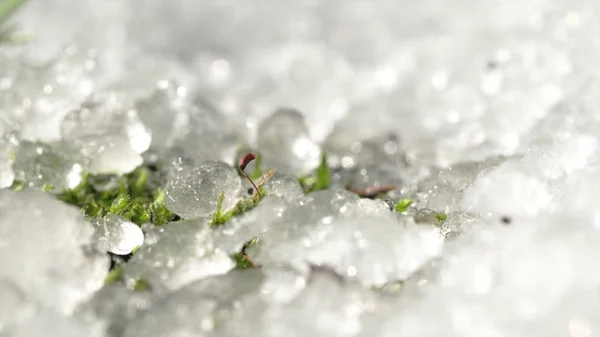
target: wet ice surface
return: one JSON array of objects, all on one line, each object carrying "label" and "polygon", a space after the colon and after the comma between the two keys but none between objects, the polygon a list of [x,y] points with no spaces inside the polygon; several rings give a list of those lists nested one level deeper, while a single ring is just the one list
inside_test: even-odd
[{"label": "wet ice surface", "polygon": [[[342,336],[346,337],[439,336],[553,336],[590,337],[600,334],[600,256],[600,125],[599,10],[597,1],[467,1],[463,4],[424,1],[408,7],[401,3],[353,1],[341,6],[335,2],[269,1],[262,6],[237,0],[217,5],[184,1],[109,2],[56,0],[31,3],[17,18],[24,29],[33,29],[39,38],[22,47],[2,50],[0,61],[0,334],[8,336],[88,336],[101,337],[157,336]],[[127,173],[153,155],[169,167],[165,195],[167,208],[187,220],[141,227],[113,217],[85,221],[76,210],[37,190],[50,184],[58,191],[76,185],[84,173]],[[216,229],[208,226],[221,192],[225,210],[249,194],[234,166],[240,149],[252,149],[263,154],[263,169],[276,168],[278,172],[264,185],[268,195],[255,207]],[[334,188],[305,195],[296,178],[318,166],[326,152]],[[363,199],[344,189],[394,185],[387,197],[393,201],[409,197],[413,202],[402,215],[392,211],[387,201]],[[106,252],[125,255],[138,247],[129,261],[120,265],[122,280],[102,288],[109,262]],[[236,270],[231,256],[252,240],[245,252],[259,269]],[[25,189],[19,192],[8,189],[16,179]]]}]

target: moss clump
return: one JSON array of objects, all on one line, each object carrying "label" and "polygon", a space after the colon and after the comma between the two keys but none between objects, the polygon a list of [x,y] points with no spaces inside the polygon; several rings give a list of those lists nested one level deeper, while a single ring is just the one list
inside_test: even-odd
[{"label": "moss clump", "polygon": [[[66,190],[57,195],[59,199],[69,204],[80,207],[85,215],[89,218],[96,218],[111,214],[119,215],[138,225],[151,222],[157,225],[162,225],[174,219],[174,214],[167,209],[164,204],[164,193],[160,187],[160,179],[156,170],[152,170],[147,166],[141,166],[132,172],[123,176],[111,175],[92,175],[86,174],[79,185],[72,189]],[[110,188],[99,188],[103,185]]]},{"label": "moss clump", "polygon": [[435,215],[436,220],[436,224],[439,225],[443,224],[447,219],[448,217],[446,213],[440,212]]},{"label": "moss clump", "polygon": [[306,176],[297,178],[304,191],[306,194],[314,192],[328,189],[330,186],[330,179],[331,171],[327,164],[327,157],[325,153],[322,156],[320,165],[316,168],[313,175]]}]

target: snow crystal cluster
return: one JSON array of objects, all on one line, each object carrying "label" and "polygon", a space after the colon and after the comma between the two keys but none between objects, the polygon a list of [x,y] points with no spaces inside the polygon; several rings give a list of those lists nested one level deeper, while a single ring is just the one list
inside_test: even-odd
[{"label": "snow crystal cluster", "polygon": [[[598,336],[600,332],[600,4],[596,0],[460,1],[225,1],[46,0],[28,2],[13,22],[34,38],[22,46],[0,46],[0,335],[9,337],[88,336],[95,337],[284,337],[431,337]],[[157,226],[150,223],[139,226],[114,213],[87,220],[78,208],[56,199],[57,193],[77,187],[87,174],[126,174],[148,161],[165,163],[164,203],[180,220]],[[277,171],[264,185],[265,194],[257,205],[217,227],[210,221],[216,212],[229,212],[249,197],[250,186],[236,171],[237,160],[246,148],[261,153],[263,167]],[[311,175],[327,154],[331,188],[306,194],[297,178]],[[351,191],[392,185],[385,199],[366,199]],[[236,256],[258,267],[236,269]],[[119,267],[111,266],[111,256],[125,257]],[[406,210],[397,211],[394,203],[404,199]],[[118,271],[120,280],[105,285]]]}]

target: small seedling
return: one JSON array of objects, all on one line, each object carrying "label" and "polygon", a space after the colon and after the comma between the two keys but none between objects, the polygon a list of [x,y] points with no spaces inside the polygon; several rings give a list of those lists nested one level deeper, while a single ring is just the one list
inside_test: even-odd
[{"label": "small seedling", "polygon": [[251,183],[259,197],[261,196],[259,188],[257,187],[253,181],[244,170],[245,170],[246,166],[251,162],[257,157],[255,153],[249,152],[244,155],[239,161],[238,166],[241,172],[247,180]]}]

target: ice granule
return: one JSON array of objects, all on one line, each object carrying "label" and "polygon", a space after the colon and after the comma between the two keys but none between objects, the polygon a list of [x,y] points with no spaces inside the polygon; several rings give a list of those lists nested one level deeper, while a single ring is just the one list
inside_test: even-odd
[{"label": "ice granule", "polygon": [[53,192],[59,193],[64,190],[74,188],[81,182],[83,174],[83,157],[67,144],[57,143],[50,145],[38,142],[32,142],[24,140],[19,143],[16,150],[13,168],[16,180],[21,182],[26,186],[34,188],[41,188],[45,186],[51,186]]},{"label": "ice granule", "polygon": [[1,260],[0,277],[10,281],[32,300],[61,312],[69,313],[80,303],[90,297],[92,293],[101,287],[108,270],[108,258],[89,248],[93,231],[91,225],[85,221],[77,208],[64,204],[48,194],[33,190],[25,190],[18,192],[3,189],[0,193],[0,256]]},{"label": "ice granule", "polygon": [[116,92],[108,92],[96,95],[85,102],[78,108],[70,111],[65,117],[61,125],[61,131],[63,140],[70,142],[80,149],[87,161],[86,166],[87,170],[92,173],[114,173],[121,174],[130,172],[142,163],[142,158],[140,154],[147,150],[150,144],[151,138],[147,131],[126,99]]},{"label": "ice granule", "polygon": [[328,233],[322,235],[315,233],[319,240],[310,245],[300,254],[311,264],[326,266],[331,268],[341,275],[349,279],[356,279],[366,286],[381,286],[388,282],[401,281],[409,277],[425,263],[441,254],[444,239],[438,228],[431,226],[422,226],[409,223],[398,223],[388,218],[373,216],[360,216],[353,219],[345,219],[333,222],[327,230]]},{"label": "ice granule", "polygon": [[166,294],[152,302],[148,309],[141,312],[125,329],[124,336],[137,336],[141,334],[145,336],[208,336],[212,330],[220,326],[229,319],[233,311],[239,307],[239,303],[247,296],[255,296],[264,277],[260,271],[256,270],[248,271],[232,271],[224,275],[215,276],[191,283],[176,291]]},{"label": "ice granule", "polygon": [[74,46],[69,46],[53,59],[41,66],[35,66],[20,62],[12,65],[18,67],[14,74],[8,76],[7,79],[10,83],[9,100],[3,104],[5,118],[12,121],[13,128],[19,131],[23,139],[34,141],[38,140],[48,142],[59,140],[61,135],[60,128],[61,121],[70,109],[74,108],[91,94],[95,88],[94,81],[89,77],[95,68],[95,51],[81,50]]},{"label": "ice granule", "polygon": [[550,208],[552,200],[549,190],[539,178],[519,171],[509,166],[503,166],[479,178],[472,186],[465,190],[463,197],[460,204],[464,211],[479,213],[483,215],[510,216],[518,216],[533,217]]},{"label": "ice granule", "polygon": [[0,137],[0,188],[4,188],[9,187],[12,185],[15,178],[15,174],[12,166],[14,162],[16,153],[16,149],[19,142],[16,135],[12,132],[2,133],[2,137]]},{"label": "ice granule", "polygon": [[136,102],[136,109],[140,118],[148,128],[153,136],[152,147],[168,160],[175,149],[181,151],[184,155],[198,163],[209,160],[220,160],[232,164],[235,147],[238,141],[238,136],[225,116],[212,105],[209,101],[198,95],[191,92],[192,88],[180,84],[175,81],[162,80],[157,83],[155,91],[149,96]]},{"label": "ice granule", "polygon": [[281,336],[353,336],[362,330],[360,319],[363,314],[372,310],[376,307],[375,296],[370,292],[362,289],[354,284],[348,284],[341,282],[338,276],[324,270],[314,269],[309,276],[305,289],[291,301],[283,303],[266,305],[262,302],[250,297],[240,303],[240,307],[244,309],[236,312],[232,319],[225,322],[224,326],[217,331],[225,336],[236,337],[261,335],[270,337]]},{"label": "ice granule", "polygon": [[[600,310],[596,299],[599,293],[598,229],[591,218],[568,212],[540,215],[535,221],[519,220],[508,226],[495,223],[488,223],[453,242],[442,260],[435,278],[414,279],[416,287],[410,289],[414,292],[395,309],[381,336],[390,336],[407,333],[416,336],[427,336],[443,334],[447,336],[479,336],[484,333],[491,336],[512,336],[523,333],[536,336],[567,334],[574,325],[590,332],[584,335],[591,336],[598,332],[597,316]],[[432,315],[436,316],[436,325],[426,324]]]},{"label": "ice granule", "polygon": [[230,258],[229,253],[216,246],[213,231],[209,226],[207,221],[202,219],[195,219],[169,223],[164,226],[154,228],[151,233],[146,233],[146,240],[142,246],[124,267],[124,273],[127,283],[132,286],[139,280],[147,281],[151,288],[156,291],[175,290],[195,280],[225,273],[235,267],[234,261]]},{"label": "ice granule", "polygon": [[94,238],[94,244],[99,251],[109,252],[118,255],[125,255],[129,254],[135,249],[139,248],[144,243],[144,235],[139,226],[115,214],[107,214],[106,216],[93,220],[92,223],[95,229]]},{"label": "ice granule", "polygon": [[318,166],[321,158],[321,148],[310,139],[304,120],[304,117],[299,111],[287,108],[282,108],[275,111],[269,116],[263,120],[258,129],[258,148],[263,157],[265,166],[274,168],[283,173],[294,174],[305,174]]},{"label": "ice granule", "polygon": [[217,161],[208,161],[196,166],[183,165],[176,167],[166,186],[165,195],[165,204],[169,210],[184,218],[197,218],[208,217],[216,210],[219,197],[222,192],[223,194],[222,211],[232,208],[238,200],[242,187],[242,183],[240,177],[234,168],[223,162]]}]

